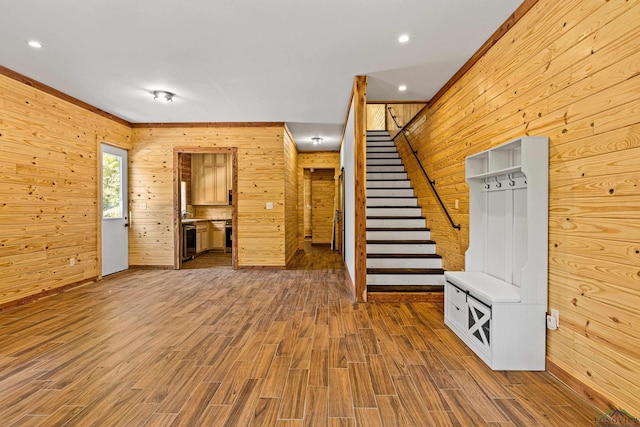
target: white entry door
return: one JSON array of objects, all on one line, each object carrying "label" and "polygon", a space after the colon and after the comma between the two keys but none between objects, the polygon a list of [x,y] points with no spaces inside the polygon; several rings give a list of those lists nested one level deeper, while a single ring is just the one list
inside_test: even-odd
[{"label": "white entry door", "polygon": [[102,185],[102,274],[104,276],[128,269],[128,196],[127,151],[105,144],[101,144],[101,157],[102,171],[101,175]]}]

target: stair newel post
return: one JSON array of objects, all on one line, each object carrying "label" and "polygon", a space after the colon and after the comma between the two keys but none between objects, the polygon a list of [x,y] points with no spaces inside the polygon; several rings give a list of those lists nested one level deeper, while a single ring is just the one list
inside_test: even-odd
[{"label": "stair newel post", "polygon": [[367,302],[367,277],[366,228],[366,125],[367,121],[366,112],[366,96],[367,76],[356,76],[354,80],[353,98],[355,142],[354,146],[355,168],[355,268],[355,297],[357,302]]}]

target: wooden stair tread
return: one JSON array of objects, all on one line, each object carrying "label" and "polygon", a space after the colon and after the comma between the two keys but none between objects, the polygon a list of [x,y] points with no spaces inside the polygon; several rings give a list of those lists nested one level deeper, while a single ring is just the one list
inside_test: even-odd
[{"label": "wooden stair tread", "polygon": [[382,253],[368,253],[367,258],[385,259],[388,258],[408,259],[412,258],[431,259],[439,259],[442,257],[437,254],[421,254],[423,253],[418,254],[404,253],[400,254],[394,253],[390,254]]},{"label": "wooden stair tread", "polygon": [[367,268],[367,274],[394,274],[398,275],[403,274],[422,274],[429,275],[444,274],[445,269],[439,268]]}]

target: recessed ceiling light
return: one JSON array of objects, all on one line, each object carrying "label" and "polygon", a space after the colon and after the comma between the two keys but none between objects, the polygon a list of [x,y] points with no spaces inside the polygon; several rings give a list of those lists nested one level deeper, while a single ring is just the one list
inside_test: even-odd
[{"label": "recessed ceiling light", "polygon": [[406,85],[400,85],[398,88],[399,91],[406,91],[407,87]]},{"label": "recessed ceiling light", "polygon": [[174,94],[170,92],[166,91],[153,91],[154,99],[158,101],[163,103],[167,103],[172,102],[172,101]]},{"label": "recessed ceiling light", "polygon": [[410,39],[409,35],[405,34],[399,36],[398,41],[401,43],[407,43]]},{"label": "recessed ceiling light", "polygon": [[29,41],[28,40],[28,45],[34,48],[41,48],[42,46],[42,44],[40,42],[33,40]]}]

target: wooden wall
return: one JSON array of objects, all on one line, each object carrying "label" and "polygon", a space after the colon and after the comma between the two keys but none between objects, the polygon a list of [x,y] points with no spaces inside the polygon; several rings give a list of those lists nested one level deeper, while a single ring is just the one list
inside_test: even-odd
[{"label": "wooden wall", "polygon": [[[0,306],[47,291],[84,281],[100,276],[100,239],[99,172],[100,143],[105,142],[125,149],[130,147],[130,130],[128,126],[97,114],[4,75],[0,75]],[[70,266],[70,258],[76,258],[75,266]]]},{"label": "wooden wall", "polygon": [[367,104],[366,110],[367,112],[367,130],[386,130],[386,104]]},{"label": "wooden wall", "polygon": [[[177,147],[238,147],[238,201],[237,234],[233,237],[238,239],[238,267],[262,266],[283,268],[286,262],[285,253],[285,129],[283,124],[268,126],[195,126],[175,127],[161,126],[148,128],[134,127],[132,137],[132,149],[129,156],[130,166],[130,200],[132,215],[130,238],[130,265],[173,266],[174,252],[173,231],[173,150]],[[273,202],[273,210],[266,210],[266,202]],[[141,208],[141,202],[146,203],[146,209]]]},{"label": "wooden wall", "polygon": [[336,209],[335,186],[335,169],[315,169],[311,176],[311,206],[312,244],[331,244],[333,237],[334,209]]},{"label": "wooden wall", "polygon": [[[397,103],[395,104],[386,104],[385,107],[386,120],[387,130],[389,130],[391,137],[395,136],[399,131],[400,128],[397,128],[396,121],[400,127],[405,126],[427,103]],[[391,113],[395,116],[395,120],[391,117]],[[387,108],[391,107],[391,112]]]},{"label": "wooden wall", "polygon": [[339,176],[340,168],[340,152],[327,152],[300,152],[298,155],[298,249],[304,249],[304,170],[312,168],[325,169],[334,169],[335,173],[335,189],[334,194],[337,195],[338,191],[337,187],[338,183],[337,177]]},{"label": "wooden wall", "polygon": [[285,204],[285,259],[287,265],[298,250],[299,217],[298,212],[298,154],[295,142],[288,129],[285,124],[284,141],[284,184],[285,196],[284,200]]},{"label": "wooden wall", "polygon": [[304,169],[303,177],[304,181],[303,191],[304,191],[303,207],[304,229],[304,234],[305,238],[309,237],[310,238],[312,234],[311,219],[311,174],[310,169]]},{"label": "wooden wall", "polygon": [[[640,182],[638,175],[640,158],[640,2],[589,0],[540,0],[527,14],[425,112],[411,129],[421,157],[455,220],[463,225],[461,233],[452,229],[411,161],[406,160],[413,181],[423,183],[416,189],[447,270],[456,270],[464,268],[464,252],[468,245],[468,188],[464,181],[464,160],[466,156],[524,135],[545,135],[550,138],[549,265],[549,306],[560,310],[560,329],[548,332],[547,368],[583,394],[593,396],[593,402],[605,410],[614,405],[638,415],[640,411],[640,271]],[[456,199],[460,201],[460,210],[452,210]],[[405,158],[408,154],[404,145],[400,144]]]}]

